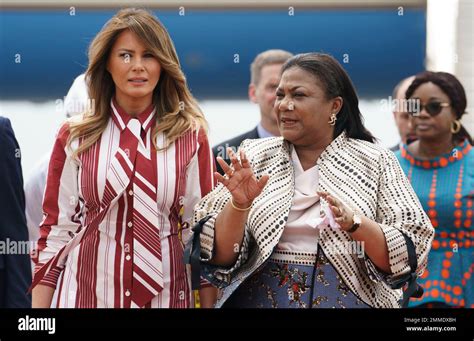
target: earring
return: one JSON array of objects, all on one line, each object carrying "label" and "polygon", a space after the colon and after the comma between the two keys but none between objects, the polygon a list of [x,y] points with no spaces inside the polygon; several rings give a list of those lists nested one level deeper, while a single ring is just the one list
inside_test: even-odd
[{"label": "earring", "polygon": [[451,131],[454,134],[458,133],[461,129],[461,124],[459,120],[455,120],[452,122]]},{"label": "earring", "polygon": [[333,112],[330,117],[330,121],[328,123],[332,126],[334,126],[336,123],[337,117],[335,112]]}]

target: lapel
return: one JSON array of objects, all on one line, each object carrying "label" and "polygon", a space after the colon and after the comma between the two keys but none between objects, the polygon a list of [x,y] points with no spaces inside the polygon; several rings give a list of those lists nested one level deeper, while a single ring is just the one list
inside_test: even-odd
[{"label": "lapel", "polygon": [[260,138],[260,137],[258,133],[258,129],[256,126],[255,128],[247,134],[249,135],[244,138],[251,139],[256,139]]},{"label": "lapel", "polygon": [[[285,226],[291,206],[295,188],[294,181],[294,173],[293,164],[290,157],[290,147],[288,143],[281,138],[273,138],[272,144],[265,143],[265,146],[271,146],[261,151],[256,150],[259,167],[255,169],[257,177],[266,174],[270,175],[270,179],[262,193],[255,201],[249,214],[249,223],[248,228],[258,244],[258,249],[257,266],[261,265],[270,256],[278,242]],[[276,148],[276,152],[271,150]]]}]

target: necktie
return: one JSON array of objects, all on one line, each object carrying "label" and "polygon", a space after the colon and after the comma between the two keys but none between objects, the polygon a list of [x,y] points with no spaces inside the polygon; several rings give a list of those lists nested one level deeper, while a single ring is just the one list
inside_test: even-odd
[{"label": "necktie", "polygon": [[[124,192],[128,185],[131,184],[132,192],[133,211],[132,220],[127,222],[127,228],[133,228],[133,273],[131,299],[137,306],[142,307],[153,299],[163,288],[163,280],[161,246],[159,233],[156,191],[156,177],[151,160],[151,146],[146,146],[141,139],[142,128],[140,122],[133,117],[122,132],[118,149],[112,162],[109,171],[111,177],[107,176],[111,186],[108,181],[103,195],[115,196]],[[149,140],[147,135],[147,144]]]}]

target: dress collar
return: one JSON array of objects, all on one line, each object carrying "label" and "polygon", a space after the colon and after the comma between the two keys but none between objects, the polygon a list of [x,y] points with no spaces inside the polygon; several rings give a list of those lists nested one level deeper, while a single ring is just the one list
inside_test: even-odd
[{"label": "dress collar", "polygon": [[400,149],[401,157],[409,161],[411,165],[417,167],[426,169],[430,169],[443,168],[460,160],[470,151],[472,147],[467,139],[466,139],[456,147],[455,146],[451,152],[429,160],[417,158],[409,151],[406,144],[402,144]]},{"label": "dress collar", "polygon": [[[118,104],[114,97],[111,101],[111,109],[112,117],[117,126],[123,131],[129,122],[133,117],[125,112],[125,110],[118,105]],[[153,104],[152,104],[142,112],[135,117],[139,120],[142,127],[145,132],[149,131],[148,130],[154,122],[154,118],[156,110]]]}]

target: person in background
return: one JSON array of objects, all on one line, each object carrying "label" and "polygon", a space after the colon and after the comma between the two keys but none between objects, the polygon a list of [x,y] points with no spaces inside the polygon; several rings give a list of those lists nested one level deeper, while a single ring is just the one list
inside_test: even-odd
[{"label": "person in background", "polygon": [[0,251],[0,308],[31,308],[31,295],[27,294],[31,281],[31,266],[30,268],[28,233],[24,211],[25,207],[25,198],[23,190],[23,182],[21,164],[21,152],[10,122],[7,118],[0,117],[0,237],[1,246]]},{"label": "person in background", "polygon": [[[280,72],[282,65],[293,55],[289,52],[275,49],[265,51],[257,55],[250,67],[251,75],[251,81],[248,88],[248,95],[250,100],[254,103],[258,104],[260,112],[260,123],[253,129],[243,134],[223,142],[213,147],[213,151],[214,157],[222,157],[226,162],[230,161],[227,150],[230,146],[235,152],[244,139],[254,139],[277,136],[280,134],[273,110],[273,105],[276,99],[275,92],[279,82]],[[224,174],[219,164],[217,164],[218,173]]]},{"label": "person in background", "polygon": [[428,261],[427,269],[419,281],[425,291],[423,298],[411,301],[411,306],[422,307],[461,307],[474,308],[474,232],[473,228],[474,196],[474,152],[470,135],[460,122],[461,118],[466,112],[467,100],[463,86],[456,77],[448,73],[427,71],[417,75],[406,92],[406,98],[418,102],[420,111],[412,111],[410,121],[417,136],[418,140],[409,145],[403,144],[396,154],[402,167],[429,217],[435,229],[435,235]]},{"label": "person in background", "polygon": [[[25,182],[25,212],[30,242],[36,244],[39,237],[39,227],[43,217],[42,203],[45,190],[47,173],[51,152],[43,156],[33,169]],[[69,118],[82,113],[87,109],[88,101],[87,87],[85,81],[85,75],[82,74],[76,77],[65,98],[62,113],[67,118]],[[31,264],[34,268],[34,263]]]},{"label": "person in background", "polygon": [[87,84],[85,78],[85,74],[81,74],[75,78],[65,98],[64,102],[64,106],[65,116],[68,118],[84,112],[92,108],[92,104],[89,99],[88,92]]},{"label": "person in background", "polygon": [[400,149],[400,144],[408,144],[417,139],[409,123],[409,115],[405,108],[406,101],[405,96],[406,91],[412,82],[415,77],[411,76],[400,81],[396,86],[393,91],[392,97],[395,101],[396,104],[393,109],[393,115],[399,134],[400,138],[400,142],[396,145],[389,149],[395,152]]}]

